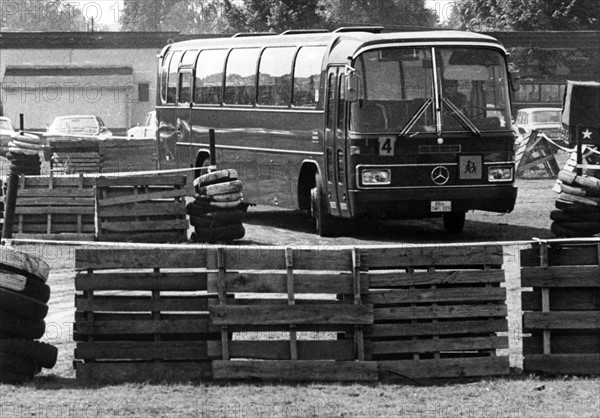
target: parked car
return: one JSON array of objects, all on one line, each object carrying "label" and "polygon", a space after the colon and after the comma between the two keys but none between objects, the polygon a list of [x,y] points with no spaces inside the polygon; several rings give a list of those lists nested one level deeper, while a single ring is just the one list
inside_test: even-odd
[{"label": "parked car", "polygon": [[0,156],[6,156],[8,149],[8,145],[11,140],[12,135],[16,133],[12,123],[10,119],[6,117],[0,117]]},{"label": "parked car", "polygon": [[143,124],[130,128],[127,132],[127,136],[130,138],[155,138],[156,133],[158,126],[156,115],[156,111],[150,111],[147,115],[145,120]]},{"label": "parked car", "polygon": [[518,110],[513,128],[520,139],[528,136],[534,129],[541,133],[543,133],[551,140],[559,144],[563,144],[565,139],[561,120],[562,109],[558,108],[543,108],[526,108]]},{"label": "parked car", "polygon": [[112,132],[108,129],[103,121],[100,117],[92,115],[71,115],[56,117],[52,123],[48,128],[46,132],[46,136],[74,135],[89,136],[96,136],[100,139],[104,139],[112,137]]}]

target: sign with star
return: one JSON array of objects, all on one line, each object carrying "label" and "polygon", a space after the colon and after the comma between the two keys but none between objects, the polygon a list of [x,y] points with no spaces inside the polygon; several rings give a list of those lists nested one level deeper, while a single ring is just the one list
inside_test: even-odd
[{"label": "sign with star", "polygon": [[600,83],[596,82],[567,81],[567,87],[564,100],[562,118],[562,123],[568,128],[569,134],[569,142],[576,145],[578,138],[583,144],[592,145],[600,145]]}]

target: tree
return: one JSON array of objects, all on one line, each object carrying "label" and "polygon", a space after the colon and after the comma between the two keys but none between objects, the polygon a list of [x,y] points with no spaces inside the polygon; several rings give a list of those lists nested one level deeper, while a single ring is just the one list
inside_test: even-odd
[{"label": "tree", "polygon": [[23,0],[16,2],[3,2],[0,12],[0,31],[85,31],[87,24],[80,9],[76,7],[76,3],[59,0]]},{"label": "tree", "polygon": [[455,6],[461,22],[461,29],[480,31],[507,30],[523,31],[544,30],[600,30],[600,3],[596,0],[457,0]]},{"label": "tree", "polygon": [[128,31],[162,31],[168,14],[174,6],[183,0],[124,0],[122,16],[122,29]]},{"label": "tree", "polygon": [[329,27],[333,28],[341,26],[354,25],[382,25],[392,27],[433,27],[437,19],[436,13],[425,7],[425,0],[413,0],[409,1],[401,0],[340,0],[328,1],[322,0],[321,3],[324,9],[324,16]]}]

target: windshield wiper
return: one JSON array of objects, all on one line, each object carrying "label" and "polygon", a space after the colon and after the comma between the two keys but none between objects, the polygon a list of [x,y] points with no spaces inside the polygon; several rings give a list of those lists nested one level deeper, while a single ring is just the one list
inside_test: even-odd
[{"label": "windshield wiper", "polygon": [[432,103],[434,99],[428,98],[415,113],[400,132],[400,136],[403,136],[407,134],[413,127],[416,123],[423,115],[427,109]]},{"label": "windshield wiper", "polygon": [[448,98],[443,98],[443,103],[450,108],[452,112],[452,116],[456,117],[462,125],[470,130],[475,134],[479,136],[482,135],[480,131],[472,121],[452,102]]}]

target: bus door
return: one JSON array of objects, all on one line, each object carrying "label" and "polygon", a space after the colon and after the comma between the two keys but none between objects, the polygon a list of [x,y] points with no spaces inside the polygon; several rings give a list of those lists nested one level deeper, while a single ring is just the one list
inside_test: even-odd
[{"label": "bus door", "polygon": [[331,215],[348,217],[350,216],[347,198],[345,131],[345,121],[346,117],[345,102],[343,95],[343,87],[345,76],[343,67],[330,67],[328,70],[326,104],[327,108],[324,138],[325,142],[325,179],[328,203]]},{"label": "bus door", "polygon": [[167,153],[166,156],[175,159],[175,153],[179,153],[178,157],[175,161],[189,161],[190,165],[194,163],[191,143],[192,139],[192,98],[193,74],[191,69],[180,69],[178,76],[178,84],[177,107],[176,113],[177,117],[177,143],[187,143],[185,155],[181,154],[182,146],[177,147],[174,143],[170,149],[171,155]]}]

